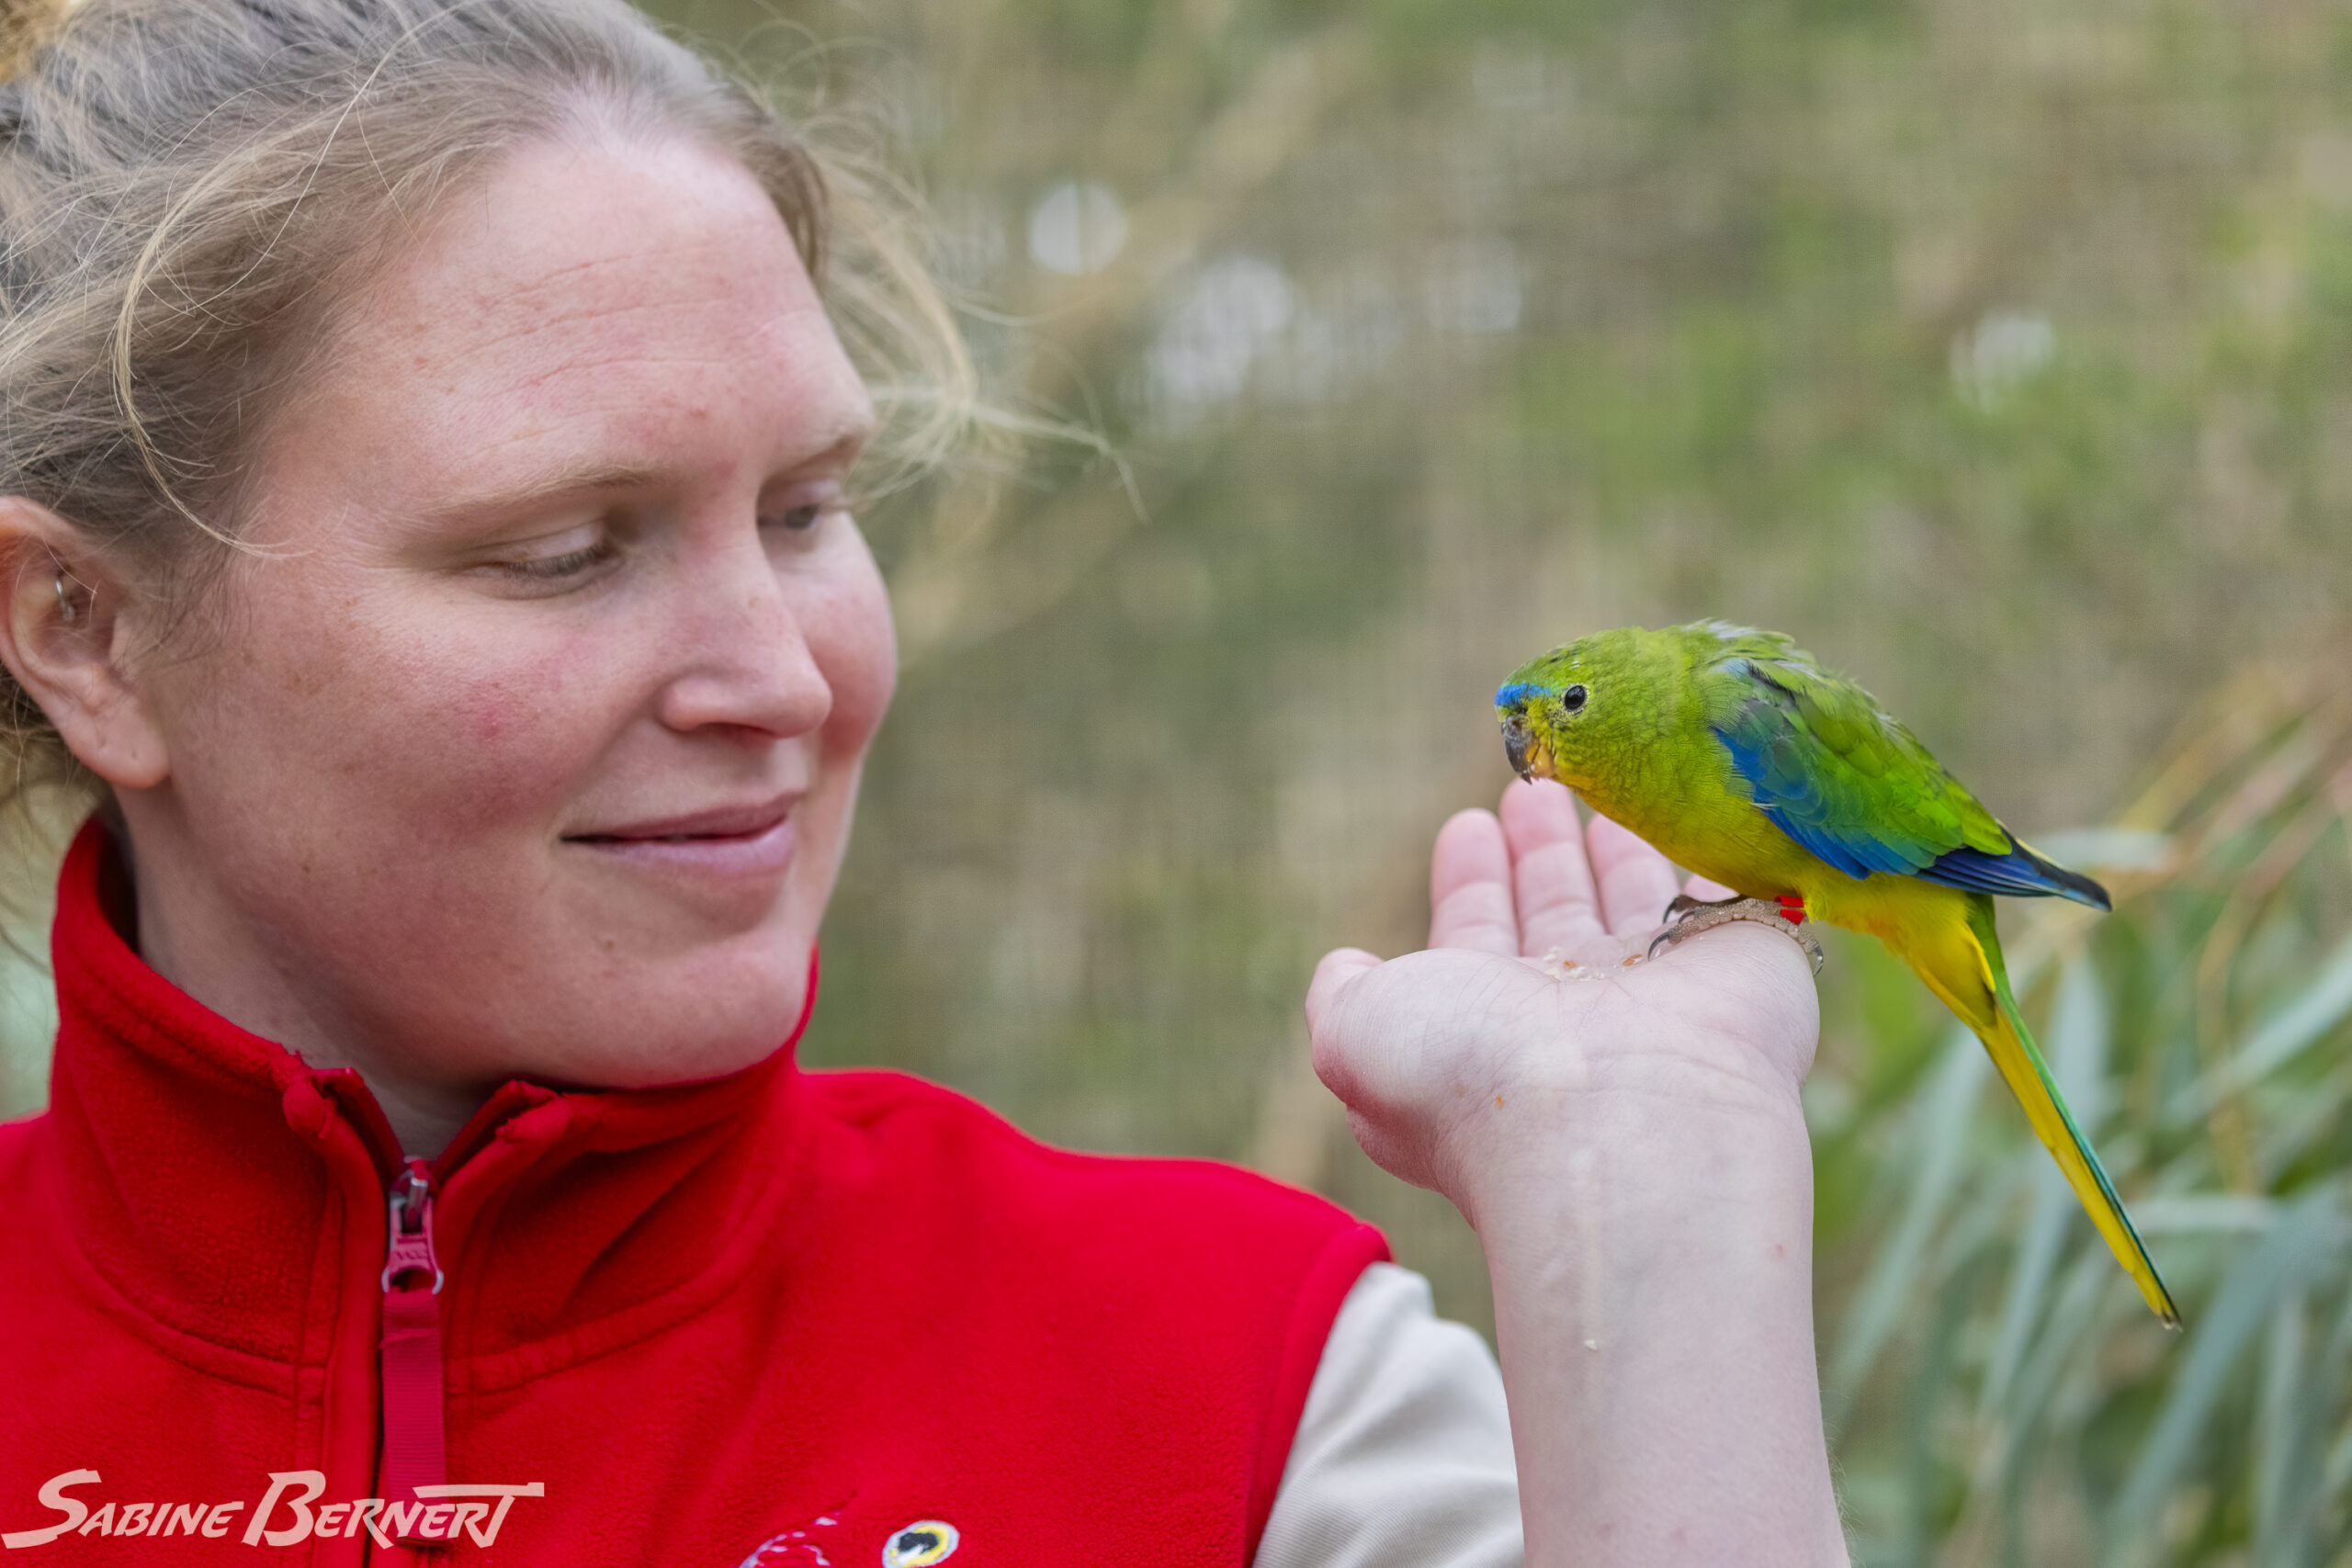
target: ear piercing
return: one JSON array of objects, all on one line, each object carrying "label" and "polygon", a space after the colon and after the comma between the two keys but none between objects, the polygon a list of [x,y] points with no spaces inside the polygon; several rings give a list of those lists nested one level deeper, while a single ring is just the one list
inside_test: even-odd
[{"label": "ear piercing", "polygon": [[77,621],[79,610],[67,592],[64,583],[64,574],[61,571],[55,579],[55,590],[60,609],[61,620],[69,625]]}]

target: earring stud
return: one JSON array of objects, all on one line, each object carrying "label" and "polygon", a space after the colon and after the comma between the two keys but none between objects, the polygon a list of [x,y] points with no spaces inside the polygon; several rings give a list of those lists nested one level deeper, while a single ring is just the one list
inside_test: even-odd
[{"label": "earring stud", "polygon": [[67,593],[64,584],[64,578],[62,572],[55,579],[55,590],[60,608],[61,619],[67,624],[73,624],[78,617],[78,609]]}]

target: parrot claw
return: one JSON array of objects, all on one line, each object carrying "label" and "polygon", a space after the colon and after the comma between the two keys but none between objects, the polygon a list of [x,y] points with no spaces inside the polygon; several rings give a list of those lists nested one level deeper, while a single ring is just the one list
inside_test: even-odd
[{"label": "parrot claw", "polygon": [[1687,895],[1679,897],[1668,906],[1668,916],[1674,920],[1651,944],[1647,956],[1654,957],[1662,950],[1669,949],[1701,932],[1737,919],[1770,925],[1796,942],[1811,960],[1813,970],[1817,976],[1825,964],[1825,955],[1817,942],[1792,922],[1782,906],[1757,898],[1736,898],[1712,903],[1690,898]]},{"label": "parrot claw", "polygon": [[1677,923],[1679,919],[1698,911],[1722,908],[1741,901],[1737,898],[1716,901],[1701,900],[1685,893],[1677,895],[1666,908],[1662,917],[1662,922],[1670,925]]}]

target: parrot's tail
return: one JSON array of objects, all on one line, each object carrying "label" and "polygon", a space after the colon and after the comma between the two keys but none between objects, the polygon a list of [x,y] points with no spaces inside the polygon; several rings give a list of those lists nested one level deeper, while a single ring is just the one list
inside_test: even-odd
[{"label": "parrot's tail", "polygon": [[2149,1307],[2170,1327],[2180,1327],[2179,1314],[2100,1162],[2071,1114],[2016,1007],[2003,963],[1988,895],[1969,894],[1965,927],[1945,942],[1923,942],[1904,954],[1929,985],[1979,1036],[1999,1072],[2121,1267],[2134,1280]]}]

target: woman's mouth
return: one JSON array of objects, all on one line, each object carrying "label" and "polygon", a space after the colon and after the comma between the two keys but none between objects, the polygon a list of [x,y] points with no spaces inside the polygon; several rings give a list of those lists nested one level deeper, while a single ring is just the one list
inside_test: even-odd
[{"label": "woman's mouth", "polygon": [[718,807],[679,816],[645,819],[563,836],[562,841],[649,869],[732,878],[777,877],[789,866],[796,842],[791,813],[801,797],[794,794],[761,802]]}]

